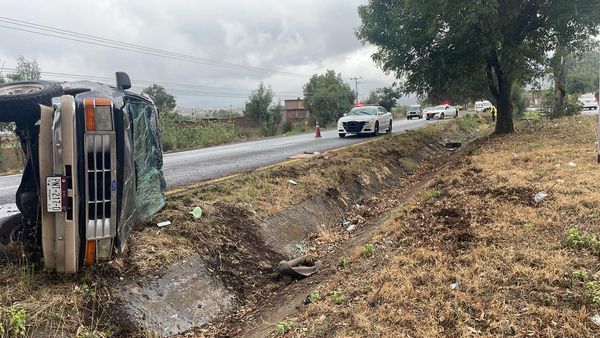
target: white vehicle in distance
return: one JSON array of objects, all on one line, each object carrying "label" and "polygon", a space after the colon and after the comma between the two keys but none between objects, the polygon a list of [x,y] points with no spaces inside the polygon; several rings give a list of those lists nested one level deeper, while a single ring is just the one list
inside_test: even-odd
[{"label": "white vehicle in distance", "polygon": [[426,120],[429,120],[435,118],[439,119],[443,119],[447,117],[457,117],[457,111],[455,107],[450,105],[439,105],[426,112]]},{"label": "white vehicle in distance", "polygon": [[374,136],[378,135],[382,129],[387,133],[391,133],[392,129],[392,114],[388,112],[381,106],[358,106],[350,110],[350,111],[338,120],[338,135],[342,138],[349,134],[370,134]]},{"label": "white vehicle in distance", "polygon": [[423,112],[420,105],[412,105],[408,108],[407,113],[407,119],[409,119],[409,120],[416,117],[416,118],[421,119],[423,118]]},{"label": "white vehicle in distance", "polygon": [[492,104],[490,101],[486,100],[482,101],[479,101],[475,102],[475,112],[478,113],[482,113],[487,111],[491,109],[492,108]]},{"label": "white vehicle in distance", "polygon": [[594,110],[598,109],[598,103],[594,94],[591,93],[589,94],[580,95],[578,99],[582,106],[583,110],[588,110],[586,109]]}]

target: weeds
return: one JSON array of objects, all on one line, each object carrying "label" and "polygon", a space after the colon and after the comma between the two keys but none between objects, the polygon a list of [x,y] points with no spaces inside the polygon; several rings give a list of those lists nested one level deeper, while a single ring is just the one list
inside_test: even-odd
[{"label": "weeds", "polygon": [[586,249],[592,252],[597,255],[600,255],[600,241],[596,235],[585,232],[581,232],[576,228],[572,228],[568,230],[566,242],[568,247],[579,249]]},{"label": "weeds", "polygon": [[600,306],[600,284],[596,281],[589,281],[585,283],[585,289],[584,294],[587,301],[591,304],[595,306]]},{"label": "weeds", "polygon": [[291,330],[293,323],[289,321],[281,321],[276,324],[275,333],[280,336],[282,336],[289,332]]},{"label": "weeds", "polygon": [[349,260],[347,256],[342,256],[339,260],[338,265],[341,267],[345,267],[349,264]]},{"label": "weeds", "polygon": [[314,303],[320,300],[320,294],[318,290],[314,290],[316,291],[311,292],[308,297],[311,303]]},{"label": "weeds", "polygon": [[589,273],[587,271],[583,270],[576,270],[572,272],[572,277],[580,281],[585,282],[589,281],[590,279]]},{"label": "weeds", "polygon": [[442,191],[436,190],[431,193],[431,197],[432,199],[436,199],[442,196]]},{"label": "weeds", "polygon": [[373,244],[368,243],[364,245],[362,255],[365,257],[372,257],[374,253],[374,248]]},{"label": "weeds", "polygon": [[338,305],[339,305],[343,304],[346,300],[346,297],[341,293],[337,291],[335,291],[329,296],[329,300]]},{"label": "weeds", "polygon": [[25,309],[18,310],[10,308],[3,311],[5,318],[7,319],[0,322],[0,334],[8,334],[9,337],[22,337],[26,335],[26,321],[27,313]]}]

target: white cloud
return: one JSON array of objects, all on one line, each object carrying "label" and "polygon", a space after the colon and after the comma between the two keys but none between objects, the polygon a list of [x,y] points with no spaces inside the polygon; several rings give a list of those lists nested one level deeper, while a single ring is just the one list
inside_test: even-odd
[{"label": "white cloud", "polygon": [[[302,96],[302,87],[311,75],[331,69],[341,72],[345,79],[355,76],[371,81],[359,86],[361,95],[376,87],[391,84],[393,78],[386,75],[374,65],[370,58],[373,48],[362,46],[354,35],[355,28],[360,24],[356,8],[367,0],[321,0],[287,1],[283,0],[243,1],[235,0],[203,1],[174,0],[167,2],[156,0],[53,1],[37,0],[29,1],[3,0],[3,10],[1,16],[160,49],[221,61],[307,75],[302,77],[241,71],[151,56],[26,33],[0,27],[0,59],[11,68],[19,55],[36,59],[44,71],[92,75],[111,76],[117,70],[127,70],[135,84],[136,79],[240,89],[255,88],[260,81],[270,84],[280,97]],[[181,106],[241,106],[248,92],[229,90],[212,90],[213,95],[193,96],[180,88],[174,91]],[[228,93],[235,97],[222,98],[213,93]]]}]

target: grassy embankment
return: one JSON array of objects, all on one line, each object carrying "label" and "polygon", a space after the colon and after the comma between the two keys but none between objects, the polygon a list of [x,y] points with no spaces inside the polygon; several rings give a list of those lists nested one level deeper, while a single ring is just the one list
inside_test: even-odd
[{"label": "grassy embankment", "polygon": [[[22,325],[27,335],[35,336],[59,332],[72,336],[141,335],[127,324],[121,325],[122,319],[110,289],[118,275],[127,278],[155,273],[195,252],[204,257],[215,272],[224,277],[239,294],[240,298],[247,304],[256,304],[264,297],[254,290],[278,289],[287,284],[269,277],[281,256],[264,246],[258,235],[258,224],[264,219],[313,196],[335,191],[349,182],[359,182],[368,187],[368,180],[385,178],[393,170],[408,170],[416,165],[410,154],[425,145],[442,141],[442,135],[464,134],[463,129],[473,133],[478,124],[474,119],[462,119],[456,122],[434,125],[418,131],[382,137],[373,142],[322,156],[235,177],[192,189],[169,199],[167,206],[150,222],[137,228],[131,235],[128,253],[110,264],[71,278],[44,273],[39,265],[19,256],[0,256],[0,307],[1,319],[5,332],[16,332]],[[194,220],[189,213],[194,206],[202,207],[204,214],[200,220]],[[160,229],[155,226],[155,221],[172,220],[173,226]],[[343,189],[340,194],[337,198],[344,200]],[[289,184],[290,179],[296,180],[297,185]]]},{"label": "grassy embankment", "polygon": [[[598,269],[600,252],[600,175],[595,153],[596,118],[579,116],[522,125],[514,135],[493,138],[473,148],[457,162],[439,168],[440,173],[429,186],[407,203],[398,206],[375,232],[372,238],[355,246],[350,255],[344,258],[331,278],[312,289],[313,301],[273,327],[272,335],[345,337],[388,336],[435,337],[440,336],[535,336],[590,337],[600,335],[600,323],[591,319],[600,312],[600,273]],[[537,203],[533,197],[540,191],[549,195]]]}]

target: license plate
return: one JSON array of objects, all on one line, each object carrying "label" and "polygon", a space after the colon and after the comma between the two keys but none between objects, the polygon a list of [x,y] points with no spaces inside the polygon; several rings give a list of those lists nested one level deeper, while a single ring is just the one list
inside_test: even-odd
[{"label": "license plate", "polygon": [[48,212],[54,213],[66,211],[67,205],[67,189],[66,178],[58,176],[58,177],[46,177],[47,193],[47,208]]}]

